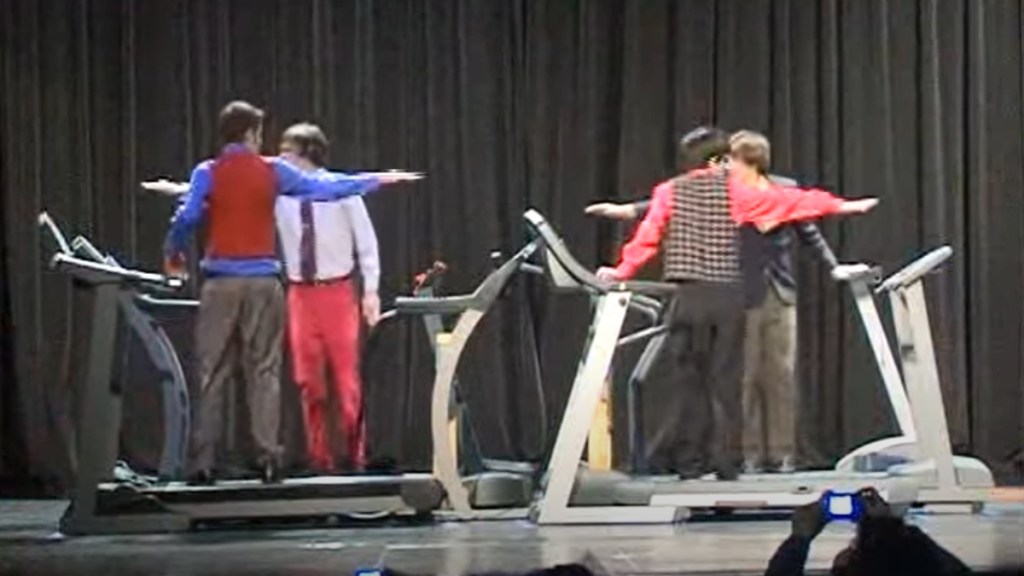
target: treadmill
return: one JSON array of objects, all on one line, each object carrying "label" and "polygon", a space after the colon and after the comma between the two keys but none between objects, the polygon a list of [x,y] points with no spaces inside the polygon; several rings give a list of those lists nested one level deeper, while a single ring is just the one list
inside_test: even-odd
[{"label": "treadmill", "polygon": [[[620,338],[623,321],[631,304],[649,305],[651,298],[675,292],[672,284],[643,282],[602,282],[575,259],[553,227],[534,209],[524,215],[529,231],[543,240],[545,268],[552,283],[561,290],[574,290],[595,295],[598,301],[592,323],[593,336],[585,349],[583,362],[575,378],[549,466],[550,480],[530,516],[539,524],[670,523],[685,519],[697,510],[788,509],[817,500],[825,490],[855,491],[870,485],[892,504],[903,507],[917,501],[918,481],[912,476],[896,476],[888,472],[844,473],[833,471],[746,475],[735,481],[699,480],[680,480],[676,477],[619,477],[581,472],[580,462],[589,427],[617,346],[641,336],[636,334]],[[641,331],[653,337],[664,333],[664,328],[655,326]],[[584,493],[590,496],[582,502],[578,495]],[[600,489],[589,489],[588,484],[598,485]]]},{"label": "treadmill", "polygon": [[[141,293],[124,293],[119,300],[120,312],[131,332],[139,338],[147,356],[157,370],[162,397],[164,430],[162,451],[157,469],[158,479],[166,481],[184,479],[191,422],[191,414],[188,387],[183,368],[171,340],[158,321],[143,309],[177,308],[198,309],[198,300],[178,298],[164,299]],[[121,267],[120,263],[110,255],[103,254],[84,236],[79,235],[74,238],[70,245],[73,253],[86,259]],[[144,481],[125,464],[118,462],[116,477]]]},{"label": "treadmill", "polygon": [[[919,483],[918,502],[927,505],[969,505],[972,511],[978,511],[990,498],[995,482],[990,468],[979,459],[953,454],[938,372],[923,282],[927,276],[936,272],[953,254],[951,247],[943,246],[923,255],[883,281],[878,270],[859,264],[840,266],[833,271],[833,277],[849,284],[882,375],[888,397],[896,415],[901,434],[868,442],[841,458],[834,467],[840,472],[870,472],[885,471],[894,475],[914,477]],[[890,345],[878,314],[870,285],[876,285],[875,293],[889,296],[902,376],[895,368]]]},{"label": "treadmill", "polygon": [[92,303],[88,364],[79,383],[82,404],[78,421],[76,453],[79,465],[70,503],[60,521],[61,533],[79,535],[187,531],[204,522],[322,517],[379,518],[385,516],[422,517],[440,506],[444,490],[430,474],[382,476],[329,476],[286,480],[272,485],[254,481],[223,481],[211,486],[192,486],[179,482],[140,482],[136,479],[115,479],[121,412],[120,392],[111,377],[116,333],[122,311],[119,302],[127,295],[145,292],[176,292],[183,287],[182,279],[126,268],[104,257],[104,262],[77,257],[51,219],[41,214],[39,222],[53,234],[60,247],[50,264],[73,279],[73,288],[90,292]]},{"label": "treadmill", "polygon": [[[514,277],[520,273],[543,274],[541,270],[527,261],[538,248],[538,242],[531,242],[490,273],[471,294],[437,297],[432,291],[416,290],[413,296],[396,298],[393,314],[397,316],[422,316],[435,353],[435,373],[431,401],[431,428],[434,472],[444,489],[448,507],[439,513],[444,517],[459,520],[525,518],[537,484],[539,468],[529,463],[511,462],[484,459],[479,453],[458,387],[456,372],[462,352],[479,323],[491,309]],[[443,324],[445,319],[454,319],[452,328],[448,331]]]}]

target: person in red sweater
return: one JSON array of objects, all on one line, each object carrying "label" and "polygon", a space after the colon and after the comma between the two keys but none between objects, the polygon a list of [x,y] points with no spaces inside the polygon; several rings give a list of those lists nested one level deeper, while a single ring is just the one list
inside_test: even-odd
[{"label": "person in red sweater", "polygon": [[244,377],[253,439],[258,451],[257,464],[264,482],[279,480],[280,373],[284,319],[284,297],[276,251],[275,204],[278,195],[296,196],[311,201],[325,201],[366,194],[382,184],[415,180],[422,176],[406,172],[367,174],[349,174],[325,171],[305,173],[279,157],[269,158],[258,155],[262,140],[263,111],[246,102],[237,101],[227,104],[220,113],[218,128],[224,145],[217,157],[200,163],[193,171],[187,194],[173,219],[165,244],[165,268],[168,274],[181,275],[185,267],[185,250],[189,236],[201,220],[207,220],[206,256],[200,265],[205,277],[201,289],[196,331],[200,376],[198,401],[192,434],[188,477],[192,483],[205,484],[214,482],[215,449],[219,440],[226,387],[238,373]]},{"label": "person in red sweater", "polygon": [[[664,279],[679,285],[669,316],[670,330],[665,350],[675,365],[680,379],[693,384],[692,389],[698,392],[687,404],[689,414],[680,417],[684,430],[679,448],[681,454],[692,454],[703,435],[707,406],[711,406],[711,447],[704,447],[714,460],[713,467],[719,479],[735,479],[743,459],[740,438],[742,422],[741,383],[743,366],[744,294],[740,263],[739,228],[749,225],[764,233],[787,223],[841,214],[860,214],[877,205],[877,199],[845,200],[824,191],[782,187],[765,179],[751,160],[739,152],[720,164],[692,170],[655,186],[649,210],[632,239],[624,246],[618,265],[599,269],[598,276],[609,281],[629,279],[661,249],[664,253]],[[702,475],[703,469],[688,470],[684,462],[677,466],[680,476],[687,478]],[[728,135],[718,130],[719,136],[728,147]]]}]

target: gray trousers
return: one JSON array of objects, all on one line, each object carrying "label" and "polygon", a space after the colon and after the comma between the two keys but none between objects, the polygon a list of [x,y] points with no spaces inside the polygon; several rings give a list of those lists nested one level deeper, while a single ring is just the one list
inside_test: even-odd
[{"label": "gray trousers", "polygon": [[765,299],[760,306],[747,310],[744,348],[743,401],[743,450],[746,460],[754,462],[780,462],[786,457],[793,457],[795,450],[796,397],[794,376],[796,344],[796,307],[781,300],[774,288],[769,286]]},{"label": "gray trousers", "polygon": [[192,428],[190,473],[214,469],[217,444],[221,434],[227,386],[232,385],[238,375],[243,376],[251,426],[251,434],[258,453],[258,463],[279,462],[281,451],[279,440],[280,416],[280,381],[284,316],[284,292],[279,279],[270,277],[226,277],[205,279],[202,287],[196,329],[197,352],[200,366],[200,386]]}]

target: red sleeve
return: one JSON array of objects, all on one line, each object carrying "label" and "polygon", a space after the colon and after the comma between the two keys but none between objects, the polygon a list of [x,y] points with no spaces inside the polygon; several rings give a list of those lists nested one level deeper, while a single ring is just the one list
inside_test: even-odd
[{"label": "red sleeve", "polygon": [[753,224],[761,229],[769,229],[785,223],[814,219],[839,213],[844,203],[843,199],[825,191],[814,189],[804,189],[793,187],[784,187],[772,184],[765,188],[760,188],[741,182],[737,176],[731,176],[729,180],[729,190],[732,219],[739,224]]},{"label": "red sleeve", "polygon": [[616,275],[622,279],[632,278],[643,265],[658,253],[665,226],[671,217],[672,207],[673,182],[669,180],[661,183],[654,188],[649,209],[630,241],[623,247],[619,263],[615,269]]}]

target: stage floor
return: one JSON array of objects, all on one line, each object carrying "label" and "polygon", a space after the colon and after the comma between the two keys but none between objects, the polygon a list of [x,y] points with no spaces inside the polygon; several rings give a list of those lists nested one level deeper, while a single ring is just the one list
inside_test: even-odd
[{"label": "stage floor", "polygon": [[[64,503],[52,501],[0,501],[0,576],[142,575],[157,576],[230,575],[345,576],[362,567],[383,566],[420,575],[457,575],[490,571],[520,571],[579,561],[606,575],[733,574],[760,574],[771,554],[788,533],[788,521],[707,521],[660,527],[623,526],[538,528],[525,521],[432,524],[417,526],[299,529],[272,529],[205,532],[182,535],[156,535],[63,539],[52,534]],[[983,570],[1011,565],[1024,566],[1024,505],[1015,502],[992,505],[981,515],[914,515],[912,520],[971,566]],[[853,532],[849,525],[832,525],[815,541],[807,567],[812,571],[827,570],[835,553],[846,545]]]}]

